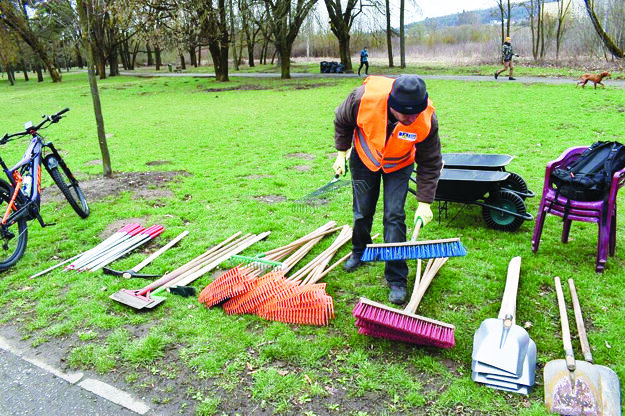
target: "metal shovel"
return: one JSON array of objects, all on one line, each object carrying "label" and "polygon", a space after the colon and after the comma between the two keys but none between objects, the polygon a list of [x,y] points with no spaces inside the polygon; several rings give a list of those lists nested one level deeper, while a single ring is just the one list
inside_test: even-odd
[{"label": "metal shovel", "polygon": [[600,376],[602,413],[603,416],[621,416],[620,382],[617,374],[613,370],[606,366],[594,364],[592,355],[585,328],[574,282],[571,278],[568,282],[572,300],[580,342],[585,361],[594,365]]},{"label": "metal shovel", "polygon": [[525,329],[515,324],[516,300],[521,261],[521,257],[514,257],[509,264],[506,285],[498,318],[492,318],[484,320],[474,335],[474,340],[472,357],[473,361],[480,363],[501,371],[503,375],[515,378],[521,377],[531,338]]},{"label": "metal shovel", "polygon": [[572,345],[568,319],[560,279],[556,276],[555,283],[562,328],[563,345],[565,352],[565,359],[552,360],[544,366],[544,384],[545,404],[547,411],[567,415],[602,416],[601,381],[600,374],[594,366],[588,362],[575,360]]},{"label": "metal shovel", "polygon": [[502,374],[496,369],[476,361],[472,362],[472,379],[477,382],[482,383],[494,388],[527,395],[534,384],[535,380],[536,359],[537,351],[535,342],[530,339],[528,344],[527,353],[523,362],[521,375],[517,377]]}]

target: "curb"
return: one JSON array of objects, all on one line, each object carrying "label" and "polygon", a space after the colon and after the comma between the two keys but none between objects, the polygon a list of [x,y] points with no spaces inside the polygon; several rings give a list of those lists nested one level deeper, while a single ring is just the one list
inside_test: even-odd
[{"label": "curb", "polygon": [[121,406],[140,415],[145,415],[150,409],[147,403],[134,397],[130,394],[111,385],[93,378],[84,378],[84,373],[80,372],[64,372],[57,368],[39,359],[33,357],[28,350],[13,344],[7,339],[0,335],[0,349],[7,351],[53,375],[111,402]]}]

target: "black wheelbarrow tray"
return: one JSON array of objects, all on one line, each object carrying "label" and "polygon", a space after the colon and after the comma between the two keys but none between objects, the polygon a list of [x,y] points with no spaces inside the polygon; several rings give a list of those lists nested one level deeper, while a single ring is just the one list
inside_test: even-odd
[{"label": "black wheelbarrow tray", "polygon": [[[463,153],[443,153],[444,167],[450,169],[469,169],[474,170],[497,171],[506,172],[506,166],[514,159],[514,156],[503,154],[485,154]],[[524,199],[535,196],[533,192],[529,190],[526,183],[521,176],[513,172],[508,172],[510,175],[501,183],[501,187],[508,189],[516,193]]]},{"label": "black wheelbarrow tray", "polygon": [[[503,231],[515,231],[527,220],[533,220],[533,216],[527,212],[523,197],[516,192],[505,187],[512,173],[507,172],[488,170],[462,169],[452,169],[444,168],[439,179],[435,200],[446,203],[441,207],[439,204],[439,219],[442,211],[447,209],[447,202],[478,205],[482,207],[482,215],[487,225],[492,228]],[[529,191],[526,196],[534,196]],[[412,176],[411,180],[416,183],[416,179]],[[416,195],[416,191],[409,189],[412,193]]]}]

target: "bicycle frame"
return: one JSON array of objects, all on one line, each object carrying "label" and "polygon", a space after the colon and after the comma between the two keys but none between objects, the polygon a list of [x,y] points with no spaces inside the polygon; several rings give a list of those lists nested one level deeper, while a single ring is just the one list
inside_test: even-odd
[{"label": "bicycle frame", "polygon": [[[46,161],[45,167],[49,172],[50,166],[48,165],[55,163],[59,165],[64,165],[63,161],[58,152],[50,142],[46,143],[41,136],[36,132],[32,134],[32,140],[20,161],[9,169],[4,161],[0,156],[0,164],[7,177],[12,188],[11,202],[9,203],[0,223],[0,224],[8,226],[25,216],[27,220],[37,218],[43,226],[43,221],[39,214],[39,209],[41,198],[41,183],[42,171],[41,167],[42,161]],[[30,172],[32,179],[30,196],[26,195],[22,190],[23,179],[22,174],[27,171]],[[44,148],[48,148],[52,154],[48,156],[43,157]],[[15,203],[16,199],[19,203],[16,207]],[[76,180],[72,177],[70,179],[72,182]]]}]

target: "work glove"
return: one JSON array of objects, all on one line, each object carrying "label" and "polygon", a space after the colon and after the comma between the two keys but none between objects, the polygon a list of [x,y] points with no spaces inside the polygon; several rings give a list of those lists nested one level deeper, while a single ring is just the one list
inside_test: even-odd
[{"label": "work glove", "polygon": [[415,225],[421,219],[421,226],[426,226],[433,218],[433,214],[429,203],[419,202],[417,208],[414,219]]},{"label": "work glove", "polygon": [[337,156],[335,161],[333,165],[333,169],[337,175],[345,175],[347,171],[346,166],[346,156],[347,152],[345,151],[337,151]]}]

